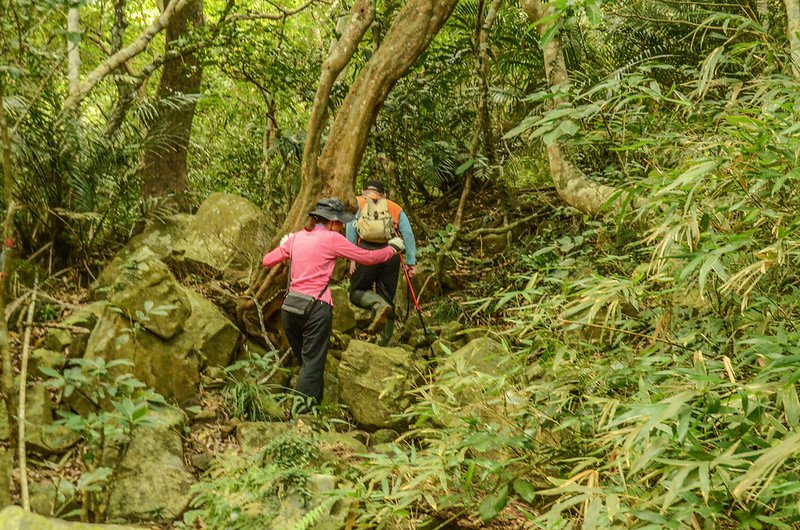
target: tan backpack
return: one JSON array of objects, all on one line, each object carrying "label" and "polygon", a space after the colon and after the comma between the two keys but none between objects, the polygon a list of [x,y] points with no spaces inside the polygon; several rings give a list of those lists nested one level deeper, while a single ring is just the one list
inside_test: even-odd
[{"label": "tan backpack", "polygon": [[358,196],[358,200],[360,208],[360,214],[355,223],[355,227],[360,239],[374,243],[385,243],[394,236],[394,232],[399,218],[399,211],[394,216],[389,201],[385,198],[381,198],[375,199],[362,196]]}]

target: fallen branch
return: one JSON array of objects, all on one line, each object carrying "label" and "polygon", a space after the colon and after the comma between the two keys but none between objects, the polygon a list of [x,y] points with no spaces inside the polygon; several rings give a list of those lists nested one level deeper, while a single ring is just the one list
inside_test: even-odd
[{"label": "fallen branch", "polygon": [[529,222],[545,213],[544,211],[540,211],[516,221],[510,224],[494,228],[489,228],[477,229],[461,236],[461,241],[470,242],[484,235],[494,235],[506,233],[516,228],[521,225]]},{"label": "fallen branch", "polygon": [[70,325],[53,323],[43,322],[25,322],[23,325],[26,329],[31,328],[44,328],[61,329],[69,331],[73,333],[87,334],[92,332],[92,330],[83,327]]}]

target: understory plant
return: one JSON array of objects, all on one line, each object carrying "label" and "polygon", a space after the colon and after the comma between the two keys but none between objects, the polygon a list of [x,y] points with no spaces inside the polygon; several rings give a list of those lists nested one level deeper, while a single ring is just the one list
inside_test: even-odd
[{"label": "understory plant", "polygon": [[[103,358],[78,358],[70,361],[70,366],[61,373],[49,368],[41,368],[42,372],[50,378],[46,383],[49,388],[57,389],[65,401],[79,404],[80,414],[63,408],[57,411],[59,417],[53,424],[65,426],[78,435],[83,443],[80,453],[81,475],[73,491],[61,492],[79,496],[82,506],[80,514],[82,520],[103,521],[114,478],[130,440],[130,434],[135,427],[153,425],[153,419],[149,412],[166,404],[164,398],[126,371],[133,363],[125,358],[106,362]],[[68,496],[64,499],[64,505],[71,503],[73,499]]]}]

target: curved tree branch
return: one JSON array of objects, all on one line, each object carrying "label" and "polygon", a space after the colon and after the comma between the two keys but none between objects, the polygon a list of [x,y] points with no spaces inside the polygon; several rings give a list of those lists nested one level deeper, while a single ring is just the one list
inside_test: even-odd
[{"label": "curved tree branch", "polygon": [[153,38],[166,27],[171,17],[182,9],[191,0],[172,0],[160,16],[156,17],[152,24],[141,33],[133,43],[115,53],[89,73],[64,102],[63,112],[74,109],[99,82],[121,65],[145,50]]}]

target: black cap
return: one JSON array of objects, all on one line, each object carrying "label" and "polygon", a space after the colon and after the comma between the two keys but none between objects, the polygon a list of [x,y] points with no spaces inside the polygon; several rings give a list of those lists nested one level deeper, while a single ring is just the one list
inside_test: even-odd
[{"label": "black cap", "polygon": [[362,187],[362,190],[372,190],[377,192],[381,194],[385,194],[385,188],[382,182],[378,180],[369,180],[365,181]]},{"label": "black cap", "polygon": [[338,198],[323,198],[318,201],[315,209],[308,214],[330,220],[346,223],[350,222],[354,217],[353,215],[346,211],[343,203]]}]

